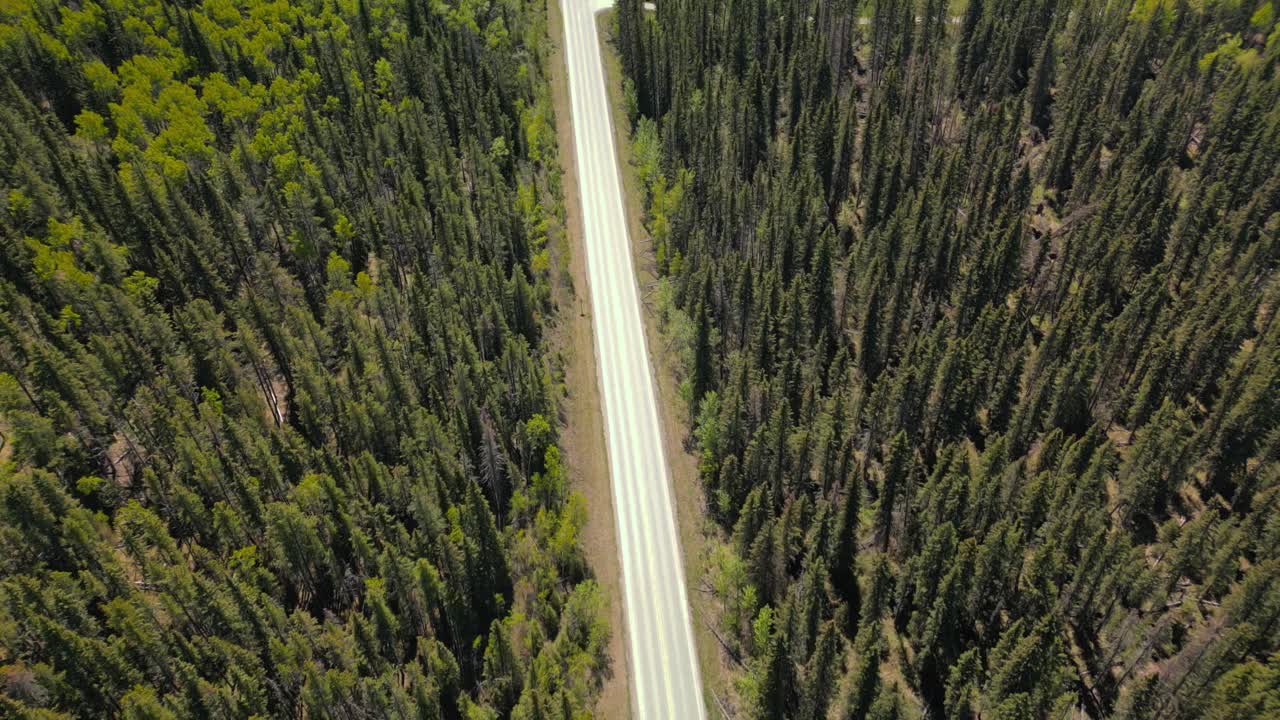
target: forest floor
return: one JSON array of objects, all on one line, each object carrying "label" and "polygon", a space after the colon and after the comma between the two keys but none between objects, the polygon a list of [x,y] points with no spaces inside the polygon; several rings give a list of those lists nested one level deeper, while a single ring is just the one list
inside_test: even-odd
[{"label": "forest floor", "polygon": [[611,673],[605,682],[597,702],[596,717],[623,720],[631,718],[630,683],[623,601],[622,579],[594,345],[580,202],[572,130],[572,123],[564,44],[564,25],[559,1],[547,0],[547,20],[552,49],[549,67],[561,168],[567,242],[554,250],[568,256],[557,259],[556,267],[566,267],[572,284],[557,283],[556,301],[561,313],[554,341],[565,360],[565,385],[568,390],[564,407],[565,419],[561,440],[572,485],[587,500],[588,520],[581,538],[589,564],[608,599],[611,636],[609,649]]},{"label": "forest floor", "polygon": [[683,445],[689,425],[688,412],[679,394],[674,354],[658,350],[666,347],[655,311],[656,294],[652,291],[658,279],[649,237],[642,224],[643,200],[640,181],[635,171],[626,111],[624,106],[621,62],[611,39],[613,10],[608,10],[597,15],[599,36],[603,39],[602,52],[624,193],[624,199],[637,276],[645,309],[642,316],[658,393],[658,409],[672,484],[677,526],[686,573],[699,666],[709,718],[713,720],[735,720],[732,685],[735,674],[732,661],[712,629],[720,612],[715,597],[709,590],[708,574],[712,549],[721,532],[708,514],[698,474],[698,458]]}]

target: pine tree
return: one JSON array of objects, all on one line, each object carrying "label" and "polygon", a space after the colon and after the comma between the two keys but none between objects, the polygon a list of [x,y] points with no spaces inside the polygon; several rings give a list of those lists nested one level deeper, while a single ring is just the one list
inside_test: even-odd
[{"label": "pine tree", "polygon": [[856,618],[861,603],[858,586],[857,568],[858,536],[861,486],[851,477],[843,491],[839,510],[830,539],[830,549],[828,553],[828,570],[832,584],[837,594],[847,605],[852,616]]},{"label": "pine tree", "polygon": [[911,452],[906,431],[899,431],[892,439],[884,461],[875,518],[875,528],[881,551],[888,551],[899,494],[905,492],[911,465]]}]

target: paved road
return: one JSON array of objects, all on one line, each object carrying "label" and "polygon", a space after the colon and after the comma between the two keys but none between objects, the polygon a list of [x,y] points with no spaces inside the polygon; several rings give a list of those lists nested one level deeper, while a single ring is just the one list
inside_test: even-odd
[{"label": "paved road", "polygon": [[641,308],[627,225],[594,13],[612,4],[601,0],[562,0],[575,148],[581,200],[599,382],[602,390],[607,445],[623,577],[633,709],[639,720],[706,720],[666,461],[656,406],[657,398],[640,317]]}]

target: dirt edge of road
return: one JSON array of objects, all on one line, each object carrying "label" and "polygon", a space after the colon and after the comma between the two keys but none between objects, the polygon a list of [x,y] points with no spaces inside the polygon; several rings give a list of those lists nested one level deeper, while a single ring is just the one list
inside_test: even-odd
[{"label": "dirt edge of road", "polygon": [[683,560],[707,716],[712,720],[733,720],[722,703],[729,696],[733,675],[730,662],[711,626],[719,611],[713,595],[706,591],[712,541],[720,531],[708,517],[699,478],[697,457],[684,448],[683,441],[689,427],[687,410],[679,396],[675,369],[668,354],[657,351],[664,347],[651,297],[646,299],[650,286],[658,280],[653,268],[653,254],[641,221],[643,210],[640,183],[632,163],[632,152],[623,99],[621,62],[610,39],[613,10],[607,10],[597,15],[597,23],[621,175],[634,263],[644,306],[642,319],[658,394],[658,408],[665,452],[670,470],[677,527]]},{"label": "dirt edge of road", "polygon": [[581,538],[589,565],[609,600],[611,674],[606,678],[595,708],[596,718],[626,720],[632,718],[621,570],[596,362],[586,262],[565,53],[563,17],[559,0],[547,0],[547,22],[552,48],[548,66],[556,124],[565,211],[567,263],[557,262],[556,268],[567,266],[573,289],[560,287],[556,298],[561,318],[556,331],[556,345],[564,359],[566,395],[561,443],[573,488],[587,499],[588,519]]}]

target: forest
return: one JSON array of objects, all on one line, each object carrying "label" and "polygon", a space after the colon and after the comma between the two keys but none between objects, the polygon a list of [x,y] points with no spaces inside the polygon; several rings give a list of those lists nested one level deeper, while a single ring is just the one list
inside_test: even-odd
[{"label": "forest", "polygon": [[702,488],[718,533],[710,579],[723,661],[734,680],[722,703],[735,717],[780,720],[1101,718],[1255,720],[1280,717],[1280,198],[1280,26],[1271,0],[657,0],[619,0],[611,34],[622,63],[635,174],[660,285],[656,308],[675,356]]},{"label": "forest", "polygon": [[291,718],[464,720],[588,718],[607,665],[607,600],[591,576],[580,541],[586,506],[569,487],[559,446],[562,370],[549,341],[562,285],[555,256],[565,214],[548,77],[547,6],[540,0],[77,0],[2,0],[0,9],[0,435],[0,718]]}]

